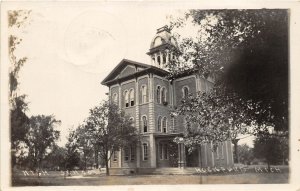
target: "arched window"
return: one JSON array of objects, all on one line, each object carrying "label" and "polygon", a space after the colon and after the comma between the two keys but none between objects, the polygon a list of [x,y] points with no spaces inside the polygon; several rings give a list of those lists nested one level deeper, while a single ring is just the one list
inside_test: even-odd
[{"label": "arched window", "polygon": [[157,94],[156,92],[157,99],[157,103],[161,103],[161,87],[159,86],[157,86]]},{"label": "arched window", "polygon": [[161,100],[164,104],[167,100],[166,99],[166,89],[163,87],[161,90]]},{"label": "arched window", "polygon": [[148,86],[144,85],[141,87],[142,97],[142,103],[146,103],[147,101],[147,87]]},{"label": "arched window", "polygon": [[112,101],[113,99],[113,103],[117,104],[118,102],[118,96],[115,92],[113,95]]},{"label": "arched window", "polygon": [[161,61],[161,60],[160,56],[157,56],[157,62],[160,67]]},{"label": "arched window", "polygon": [[129,107],[129,94],[127,90],[124,92],[124,93],[125,107]]},{"label": "arched window", "polygon": [[130,106],[134,106],[134,90],[132,89],[130,89],[130,94],[129,92],[130,100]]},{"label": "arched window", "polygon": [[166,64],[166,58],[165,54],[162,54],[162,64]]},{"label": "arched window", "polygon": [[162,123],[161,116],[159,116],[158,119],[158,130],[157,128],[158,132],[161,132],[161,127]]},{"label": "arched window", "polygon": [[186,87],[183,87],[182,92],[183,90],[183,98],[187,98],[189,93],[189,91],[188,87],[184,86]]},{"label": "arched window", "polygon": [[167,131],[167,119],[168,118],[164,117],[162,123],[162,127],[163,133],[166,133]]},{"label": "arched window", "polygon": [[146,116],[143,116],[142,119],[143,128],[143,132],[148,132],[147,124],[147,120]]}]

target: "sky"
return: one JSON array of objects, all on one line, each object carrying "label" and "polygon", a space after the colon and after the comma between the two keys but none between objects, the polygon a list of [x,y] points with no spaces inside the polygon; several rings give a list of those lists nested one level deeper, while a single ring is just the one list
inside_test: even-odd
[{"label": "sky", "polygon": [[[150,47],[150,42],[156,33],[156,29],[161,27],[169,23],[170,19],[183,15],[185,10],[179,10],[163,7],[155,7],[103,6],[40,6],[33,7],[29,19],[29,23],[20,28],[10,31],[19,35],[23,40],[16,50],[19,57],[27,56],[28,60],[22,68],[20,74],[20,92],[29,95],[26,99],[29,103],[29,116],[41,114],[48,115],[54,115],[56,119],[61,120],[61,124],[58,128],[61,132],[61,137],[58,143],[61,146],[65,144],[69,129],[76,128],[88,115],[89,110],[107,97],[108,88],[99,84],[116,65],[124,58],[148,64],[150,64],[150,59],[146,53]],[[186,26],[181,33],[187,35],[193,31],[192,27]]]},{"label": "sky", "polygon": [[17,55],[20,57],[27,56],[28,60],[22,68],[20,74],[20,93],[28,94],[26,99],[29,103],[28,115],[36,115],[40,114],[49,115],[54,115],[56,119],[62,120],[62,124],[58,128],[61,132],[61,140],[59,141],[61,145],[65,143],[68,130],[75,127],[85,119],[88,115],[89,109],[95,106],[100,102],[107,97],[108,88],[99,84],[116,65],[124,58],[145,63],[150,63],[150,59],[146,53],[150,47],[150,43],[156,32],[156,29],[163,26],[168,23],[168,17],[172,14],[177,14],[178,11],[161,9],[163,8],[151,9],[146,8],[140,9],[134,9],[122,7],[118,7],[60,6],[51,6],[49,7],[37,7],[33,8],[29,18],[29,23],[11,31],[16,33],[23,39],[21,44],[17,48]]}]

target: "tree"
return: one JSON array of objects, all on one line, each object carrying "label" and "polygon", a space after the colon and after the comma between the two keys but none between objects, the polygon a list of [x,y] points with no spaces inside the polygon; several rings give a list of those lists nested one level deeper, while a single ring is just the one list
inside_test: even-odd
[{"label": "tree", "polygon": [[137,132],[136,128],[132,126],[132,123],[128,116],[125,115],[124,111],[120,110],[117,105],[113,104],[108,101],[103,101],[101,104],[95,107],[90,110],[90,114],[86,121],[86,125],[85,126],[86,132],[91,139],[91,143],[99,149],[101,158],[104,160],[106,167],[106,174],[109,175],[108,163],[112,156],[114,152],[119,150],[126,145],[133,144],[138,139]]},{"label": "tree", "polygon": [[[264,132],[267,127],[272,126],[278,131],[288,132],[288,21],[288,15],[286,10],[264,10],[192,10],[187,13],[185,18],[182,18],[175,22],[171,23],[172,27],[182,27],[190,18],[194,25],[198,27],[198,35],[194,38],[189,38],[179,39],[179,51],[175,52],[179,58],[169,64],[170,78],[172,80],[183,72],[193,72],[197,71],[200,76],[204,78],[213,78],[215,83],[211,92],[201,93],[194,95],[195,99],[186,100],[178,108],[175,112],[184,115],[191,111],[195,111],[202,110],[203,113],[186,119],[197,124],[189,127],[195,128],[187,135],[185,140],[189,141],[189,138],[197,137],[192,142],[202,142],[207,136],[203,133],[198,136],[202,124],[206,122],[206,128],[217,128],[209,132],[210,137],[214,140],[222,138],[222,132],[231,139],[235,139],[237,134],[246,133],[259,134],[259,132]],[[245,125],[252,128],[245,129]],[[181,111],[183,107],[187,110]],[[218,136],[214,137],[216,132]],[[234,131],[230,130],[234,127]]]},{"label": "tree", "polygon": [[47,149],[49,149],[53,146],[54,146],[56,140],[58,140],[60,132],[56,130],[55,129],[56,125],[60,125],[60,121],[55,119],[55,117],[51,115],[50,116],[40,115],[36,115],[38,116],[33,116],[30,118],[29,129],[26,135],[26,139],[25,140],[27,145],[29,149],[29,153],[28,157],[31,159],[32,163],[32,168],[39,169],[42,167],[40,165],[45,156]]},{"label": "tree", "polygon": [[284,152],[289,150],[288,148],[287,141],[284,145],[283,142],[285,141],[281,140],[286,138],[284,137],[280,137],[276,135],[270,135],[266,136],[265,134],[260,134],[254,141],[254,156],[257,158],[261,158],[266,160],[269,169],[270,169],[270,165],[274,165],[279,164],[283,161],[288,158],[288,152]]},{"label": "tree", "polygon": [[49,168],[57,170],[62,169],[64,169],[65,165],[64,160],[65,162],[66,150],[64,147],[57,146],[59,145],[54,144],[49,154],[45,157],[44,162],[46,167]]},{"label": "tree", "polygon": [[93,153],[93,149],[94,149],[92,144],[91,143],[89,135],[86,133],[86,129],[85,129],[84,125],[79,125],[75,131],[75,134],[78,146],[78,149],[82,151],[83,153],[83,167],[85,171],[87,168],[88,158],[91,158]]},{"label": "tree", "polygon": [[[18,81],[18,75],[21,68],[28,58],[24,57],[18,59],[15,53],[17,46],[21,43],[22,39],[12,34],[10,34],[8,38],[9,42],[8,46],[9,50],[10,67],[9,74],[9,84],[10,116],[11,144],[12,154],[11,152],[12,166],[14,166],[17,162],[17,158],[16,154],[21,148],[20,144],[25,141],[25,136],[28,130],[27,125],[28,127],[29,119],[26,113],[28,109],[28,104],[25,100],[26,95],[19,95],[17,94],[19,82]],[[13,11],[8,11],[8,25],[10,29],[18,28],[23,25],[27,21],[31,11],[23,10],[15,10]]]},{"label": "tree", "polygon": [[245,164],[250,164],[250,162],[254,159],[253,150],[254,149],[250,148],[247,144],[241,144],[243,145],[238,145],[238,152],[239,162]]},{"label": "tree", "polygon": [[77,151],[79,150],[78,145],[76,138],[76,132],[74,131],[70,131],[68,138],[68,141],[65,146],[66,150],[65,159],[64,158],[65,164],[65,170],[72,170],[75,166],[79,166],[80,160],[80,153]]}]

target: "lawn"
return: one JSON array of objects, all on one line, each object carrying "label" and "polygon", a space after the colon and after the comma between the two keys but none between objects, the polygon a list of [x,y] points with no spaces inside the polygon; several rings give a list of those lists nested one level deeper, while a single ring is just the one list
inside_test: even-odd
[{"label": "lawn", "polygon": [[166,185],[183,184],[274,184],[272,183],[281,184],[288,183],[288,173],[284,172],[285,173],[250,173],[238,174],[216,175],[209,175],[205,176],[195,175],[145,175],[123,176],[107,176],[103,175],[94,177],[73,176],[65,178],[62,176],[40,176],[42,177],[30,176],[26,177],[22,176],[14,176],[12,183],[13,186],[78,186],[82,186],[86,185],[90,186],[105,185],[141,185],[162,184]]}]

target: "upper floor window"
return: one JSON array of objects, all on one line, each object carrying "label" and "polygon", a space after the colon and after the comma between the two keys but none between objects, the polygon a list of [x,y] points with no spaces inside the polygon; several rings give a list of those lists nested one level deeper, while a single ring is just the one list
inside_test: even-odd
[{"label": "upper floor window", "polygon": [[147,119],[146,115],[145,117],[144,115],[142,118],[143,130],[143,132],[148,132]]},{"label": "upper floor window", "polygon": [[161,87],[159,86],[157,86],[157,93],[156,91],[157,97],[157,103],[161,103]]},{"label": "upper floor window", "polygon": [[166,99],[166,89],[164,86],[161,90],[161,100],[164,104],[167,100]]},{"label": "upper floor window", "polygon": [[147,101],[147,86],[143,85],[141,88],[142,96],[142,103],[146,103]]},{"label": "upper floor window", "polygon": [[167,131],[167,119],[168,118],[164,117],[162,123],[162,127],[163,133],[166,133]]},{"label": "upper floor window", "polygon": [[134,91],[132,88],[130,91],[129,97],[130,95],[130,106],[134,106]]},{"label": "upper floor window", "polygon": [[125,107],[129,107],[129,94],[127,90],[124,92],[124,95]]},{"label": "upper floor window", "polygon": [[161,132],[161,125],[162,121],[160,115],[158,118],[158,132]]},{"label": "upper floor window", "polygon": [[189,93],[189,90],[187,86],[185,86],[185,88],[184,86],[182,90],[183,94],[183,98],[187,98]]},{"label": "upper floor window", "polygon": [[118,95],[115,93],[114,93],[112,98],[113,102],[113,103],[117,104],[118,102]]}]

